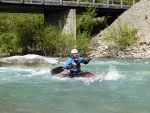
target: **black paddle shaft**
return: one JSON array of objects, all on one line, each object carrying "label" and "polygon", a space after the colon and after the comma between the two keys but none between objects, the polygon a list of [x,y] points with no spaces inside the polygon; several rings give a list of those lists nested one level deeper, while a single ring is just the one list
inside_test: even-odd
[{"label": "black paddle shaft", "polygon": [[51,70],[50,71],[51,75],[58,74],[62,72],[63,70],[64,72],[65,67],[61,66],[55,68]]}]

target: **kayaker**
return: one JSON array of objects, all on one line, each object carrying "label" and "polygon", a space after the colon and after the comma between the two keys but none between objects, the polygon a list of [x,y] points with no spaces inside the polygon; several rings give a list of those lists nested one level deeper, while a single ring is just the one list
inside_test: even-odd
[{"label": "kayaker", "polygon": [[77,76],[77,75],[82,73],[81,69],[79,68],[81,67],[80,63],[87,64],[91,61],[89,60],[92,60],[92,57],[91,57],[88,59],[84,59],[84,58],[79,56],[78,54],[78,50],[76,49],[72,49],[71,52],[71,56],[66,62],[66,69],[70,69],[70,73],[69,76],[72,77]]}]

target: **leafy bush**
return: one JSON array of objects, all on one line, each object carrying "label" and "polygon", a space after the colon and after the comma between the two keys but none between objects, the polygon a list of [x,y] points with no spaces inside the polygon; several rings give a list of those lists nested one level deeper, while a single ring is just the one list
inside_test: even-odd
[{"label": "leafy bush", "polygon": [[[72,34],[68,35],[62,34],[62,30],[61,26],[57,27],[51,26],[46,26],[44,23],[44,15],[40,14],[21,14],[17,13],[13,14],[9,13],[4,13],[0,14],[0,52],[3,53],[13,54],[17,53],[21,54],[21,50],[23,54],[27,54],[35,50],[40,50],[43,55],[62,56],[67,56],[70,54],[70,50],[73,48],[77,47],[81,52],[84,55],[88,53],[88,46],[90,39],[91,34],[93,34],[94,29],[94,25],[98,25],[97,23],[93,21],[94,16],[96,15],[95,10],[89,9],[88,8],[88,12],[83,13],[83,17],[81,14],[80,16],[77,20],[77,29],[80,28],[77,31],[77,36],[76,40],[75,38]],[[81,17],[83,21],[81,23],[80,21]]]},{"label": "leafy bush", "polygon": [[138,30],[136,29],[134,29],[130,27],[125,23],[121,23],[121,21],[119,21],[117,25],[114,27],[114,26],[110,28],[106,34],[105,33],[105,37],[104,39],[110,42],[114,42],[114,43],[116,46],[117,47],[122,50],[123,49],[127,49],[125,48],[134,44],[136,40],[136,37],[135,37],[137,33]]},{"label": "leafy bush", "polygon": [[81,33],[88,32],[88,33],[90,37],[94,28],[94,25],[96,25],[96,23],[93,19],[96,15],[96,10],[94,9],[89,8],[88,10],[87,8],[87,12],[85,12],[82,14],[77,16],[77,33]]},{"label": "leafy bush", "polygon": [[82,33],[78,33],[77,38],[77,44],[76,42],[77,46],[78,50],[79,50],[81,55],[85,56],[88,55],[89,50],[89,46],[90,40],[88,37],[88,33],[86,32]]},{"label": "leafy bush", "polygon": [[7,53],[12,54],[15,52],[17,53],[18,49],[19,51],[17,44],[16,45],[17,41],[16,34],[12,33],[4,33],[0,35],[0,51],[3,52]]},{"label": "leafy bush", "polygon": [[38,46],[44,53],[44,55],[60,56],[64,56],[68,55],[68,51],[70,54],[70,48],[74,48],[72,46],[76,45],[75,44],[75,37],[74,39],[73,35],[69,35],[61,34],[61,29],[57,27],[51,26],[46,26],[48,27],[44,28],[43,32],[42,37],[38,39]]},{"label": "leafy bush", "polygon": [[87,11],[79,15],[77,15],[77,25],[76,23],[77,27],[77,36],[79,32],[79,34],[86,32],[88,33],[88,37],[94,36],[95,35],[105,28],[106,28],[107,24],[106,26],[105,19],[107,18],[101,17],[97,19],[95,18],[96,14],[97,16],[96,9],[88,8]]},{"label": "leafy bush", "polygon": [[14,18],[13,14],[6,13],[2,13],[0,16],[0,53],[10,54],[17,53],[19,49],[16,43],[17,43],[17,36],[15,32],[14,33],[15,27],[14,19],[13,16]]},{"label": "leafy bush", "polygon": [[27,51],[31,49],[37,49],[36,42],[37,44],[37,40],[40,36],[41,38],[41,34],[44,27],[44,20],[42,15],[24,14],[25,15],[20,15],[20,17],[18,19],[19,22],[16,22],[16,30],[15,30],[18,37],[18,43],[21,48],[26,50]]}]

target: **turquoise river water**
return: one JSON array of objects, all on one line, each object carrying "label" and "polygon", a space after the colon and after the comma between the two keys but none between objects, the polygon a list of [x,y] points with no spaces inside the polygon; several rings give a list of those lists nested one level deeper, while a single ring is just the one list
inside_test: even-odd
[{"label": "turquoise river water", "polygon": [[97,76],[94,78],[62,78],[58,75],[50,76],[50,70],[58,66],[64,66],[66,59],[58,58],[60,64],[56,66],[48,67],[40,67],[36,68],[16,66],[4,67],[0,67],[0,113],[150,113],[150,60],[125,60],[103,59],[95,59],[91,61],[88,65],[82,65],[82,71],[89,71],[95,74]]}]

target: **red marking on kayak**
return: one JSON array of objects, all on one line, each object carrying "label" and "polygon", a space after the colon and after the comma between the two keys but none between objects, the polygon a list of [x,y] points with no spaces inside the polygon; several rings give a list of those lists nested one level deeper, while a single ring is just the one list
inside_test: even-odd
[{"label": "red marking on kayak", "polygon": [[61,77],[65,77],[69,76],[69,72],[61,72],[60,75]]},{"label": "red marking on kayak", "polygon": [[[89,72],[84,72],[84,74],[78,74],[73,77],[85,77],[83,78],[95,77],[95,75]],[[69,72],[61,72],[60,75],[62,77],[70,77],[69,74]]]}]

